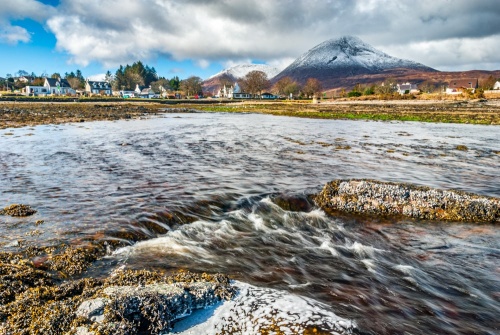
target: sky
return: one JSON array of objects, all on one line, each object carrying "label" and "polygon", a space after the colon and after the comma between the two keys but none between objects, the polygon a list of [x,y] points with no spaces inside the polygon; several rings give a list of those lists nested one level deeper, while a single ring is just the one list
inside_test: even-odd
[{"label": "sky", "polygon": [[413,60],[442,71],[483,70],[500,70],[500,4],[499,0],[298,0],[97,0],[0,0],[0,76],[13,75],[20,70],[39,75],[81,70],[85,77],[99,76],[109,70],[115,74],[117,67],[141,60],[144,64],[154,67],[159,75],[169,78],[177,75],[182,79],[194,75],[205,79],[229,66],[247,63],[261,63],[284,68],[303,53],[324,41],[346,35],[357,36],[367,43],[392,56]]}]

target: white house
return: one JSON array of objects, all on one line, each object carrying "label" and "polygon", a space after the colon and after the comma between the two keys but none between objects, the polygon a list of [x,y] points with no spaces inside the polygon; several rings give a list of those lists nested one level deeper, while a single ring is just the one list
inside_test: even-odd
[{"label": "white house", "polygon": [[47,90],[47,94],[59,95],[76,94],[76,91],[72,89],[68,81],[65,79],[57,78],[59,79],[49,78],[45,78],[44,86]]},{"label": "white house", "polygon": [[451,81],[450,82],[446,90],[446,94],[460,94],[465,91],[469,90],[473,93],[475,93],[475,91],[478,87],[478,79],[476,78],[465,78],[463,79],[455,79]]},{"label": "white house", "polygon": [[48,94],[48,91],[46,87],[42,86],[29,86],[29,85],[23,88],[23,93],[27,96],[44,96]]},{"label": "white house", "polygon": [[252,94],[246,93],[233,93],[233,98],[236,99],[251,99],[253,97]]},{"label": "white house", "polygon": [[236,82],[234,86],[229,86],[228,88],[225,84],[215,95],[215,97],[220,98],[226,98],[230,99],[233,98],[233,93],[240,93],[240,89],[237,83]]},{"label": "white house", "polygon": [[407,83],[399,84],[397,84],[396,89],[399,94],[402,95],[409,93],[411,94],[420,92],[419,91],[418,88],[416,84],[412,84],[408,82]]},{"label": "white house", "polygon": [[496,90],[500,90],[500,81],[498,81],[494,84],[493,89]]},{"label": "white house", "polygon": [[87,78],[85,88],[85,92],[88,94],[98,94],[111,95],[112,93],[111,85],[107,82],[105,81],[89,81]]},{"label": "white house", "polygon": [[135,91],[135,96],[142,98],[146,98],[151,99],[158,95],[152,90],[151,86],[147,87],[143,86],[139,86],[137,83]]}]

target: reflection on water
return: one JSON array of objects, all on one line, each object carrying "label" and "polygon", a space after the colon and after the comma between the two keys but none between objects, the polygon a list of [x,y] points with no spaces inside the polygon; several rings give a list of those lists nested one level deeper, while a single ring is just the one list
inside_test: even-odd
[{"label": "reflection on water", "polygon": [[[242,281],[304,295],[332,305],[337,315],[357,321],[364,331],[383,334],[404,333],[494,334],[498,329],[497,317],[500,313],[500,233],[496,227],[488,225],[422,223],[349,216],[330,218],[319,210],[308,208],[301,212],[285,211],[274,203],[278,194],[300,201],[306,194],[316,192],[328,181],[338,178],[370,178],[387,181],[402,181],[442,188],[452,188],[499,197],[500,132],[493,126],[313,120],[246,114],[180,114],[145,120],[106,122],[7,130],[15,135],[0,137],[0,207],[12,203],[28,203],[39,211],[35,216],[23,219],[0,217],[0,246],[6,250],[15,250],[17,244],[54,244],[60,241],[75,243],[87,239],[116,237],[120,231],[131,232],[145,241],[120,249],[96,266],[95,273],[120,265],[138,268],[188,269],[225,272]],[[43,225],[35,226],[34,221],[45,220]],[[458,145],[466,146],[467,150],[457,150]]]}]

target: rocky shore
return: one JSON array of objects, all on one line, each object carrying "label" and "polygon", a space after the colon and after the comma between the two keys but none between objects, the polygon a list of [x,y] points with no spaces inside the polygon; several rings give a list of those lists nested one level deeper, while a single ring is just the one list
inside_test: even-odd
[{"label": "rocky shore", "polygon": [[[388,121],[405,121],[462,123],[496,125],[500,124],[500,105],[497,100],[487,101],[340,101],[333,102],[325,101],[319,104],[312,104],[307,101],[285,102],[281,101],[267,102],[258,101],[232,102],[205,99],[195,101],[169,101],[151,102],[147,101],[71,102],[0,102],[0,129],[14,128],[44,124],[56,124],[72,122],[86,122],[90,121],[130,119],[165,113],[194,113],[202,111],[209,112],[245,112],[269,114],[273,115],[325,119],[338,119]],[[175,102],[175,107],[170,106]]]},{"label": "rocky shore", "polygon": [[166,275],[158,272],[123,270],[114,271],[109,277],[102,279],[87,278],[61,281],[52,273],[38,269],[30,262],[20,260],[11,254],[0,254],[0,334],[159,334],[171,330],[174,321],[189,314],[194,310],[206,307],[226,299],[232,299],[236,293],[227,276],[216,274],[197,274],[184,271],[180,271],[172,275]]},{"label": "rocky shore", "polygon": [[354,180],[335,180],[326,184],[321,192],[314,197],[317,204],[327,212],[337,211],[364,214],[404,216],[417,219],[430,220],[442,220],[451,221],[500,223],[500,199],[472,194],[460,191],[436,189],[409,184],[384,182],[372,180]]},{"label": "rocky shore", "polygon": [[72,122],[83,122],[105,120],[112,120],[129,119],[158,114],[160,109],[165,107],[164,105],[153,103],[102,102],[98,103],[88,102],[84,103],[74,102],[55,102],[51,103],[43,102],[5,102],[0,104],[0,129],[13,128],[38,125],[43,124],[58,124]]}]

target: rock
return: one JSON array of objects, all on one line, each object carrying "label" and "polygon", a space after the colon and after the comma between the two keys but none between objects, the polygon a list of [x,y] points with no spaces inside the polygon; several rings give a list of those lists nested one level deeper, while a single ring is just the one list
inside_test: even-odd
[{"label": "rock", "polygon": [[108,302],[108,300],[103,298],[97,298],[91,300],[85,301],[79,306],[76,312],[76,316],[80,316],[95,322],[102,322],[104,319],[104,308]]},{"label": "rock", "polygon": [[30,205],[18,204],[12,204],[2,209],[4,210],[0,210],[0,215],[9,215],[15,217],[21,217],[30,216],[36,213],[37,211],[29,206]]},{"label": "rock", "polygon": [[[82,327],[77,327],[75,333],[74,331],[74,335],[95,335],[95,332],[90,331],[90,330],[85,327],[81,326]],[[68,335],[70,334],[72,333],[68,333]]]},{"label": "rock", "polygon": [[104,289],[103,294],[107,298],[100,298],[84,301],[78,308],[76,314],[92,322],[102,323],[101,327],[109,333],[113,333],[115,329],[132,324],[140,324],[153,334],[157,334],[171,330],[174,321],[192,313],[191,311],[213,305],[222,300],[216,293],[217,284],[206,282],[191,282],[189,283],[177,283],[169,284],[159,283],[146,285],[122,286],[111,286]]},{"label": "rock", "polygon": [[393,183],[370,180],[335,180],[325,185],[322,191],[315,196],[316,203],[326,211],[340,211],[365,214],[388,215],[401,215],[418,219],[475,222],[500,222],[500,199],[496,198],[477,195],[460,191],[448,190],[442,190],[402,183]]}]

